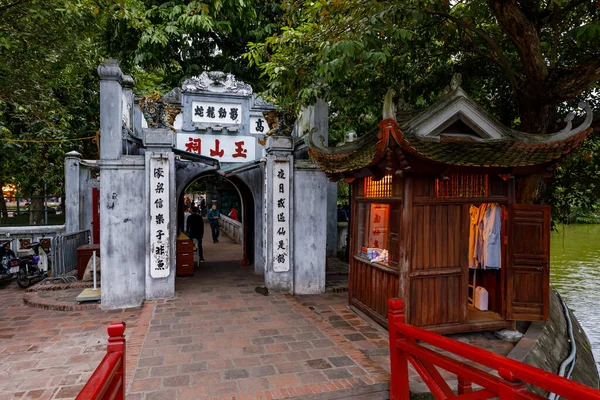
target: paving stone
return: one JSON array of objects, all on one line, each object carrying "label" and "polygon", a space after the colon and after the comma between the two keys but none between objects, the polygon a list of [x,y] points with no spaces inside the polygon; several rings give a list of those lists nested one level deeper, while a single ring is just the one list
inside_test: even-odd
[{"label": "paving stone", "polygon": [[252,343],[255,345],[260,345],[271,344],[275,343],[275,340],[271,337],[260,337],[262,338],[257,338],[252,340]]},{"label": "paving stone", "polygon": [[250,376],[255,377],[262,377],[269,376],[277,374],[275,367],[272,365],[261,365],[263,366],[253,367],[249,368]]},{"label": "paving stone", "polygon": [[332,368],[332,366],[327,360],[323,359],[314,359],[310,360],[307,360],[306,363],[310,368],[315,369],[323,369]]},{"label": "paving stone", "polygon": [[176,397],[177,392],[176,391],[171,389],[172,390],[165,390],[155,391],[146,394],[145,400],[174,400]]},{"label": "paving stone", "polygon": [[207,364],[207,362],[196,362],[194,363],[184,364],[179,367],[181,372],[181,373],[185,373],[198,372],[205,371],[208,369]]},{"label": "paving stone", "polygon": [[150,376],[153,377],[160,377],[176,375],[178,371],[178,367],[176,365],[172,366],[164,366],[154,367],[150,368]]},{"label": "paving stone", "polygon": [[271,388],[268,379],[264,378],[249,378],[247,379],[241,379],[237,381],[241,393],[250,393],[265,390]]},{"label": "paving stone", "polygon": [[160,383],[160,379],[156,378],[151,379],[133,380],[130,392],[139,392],[152,391],[157,389]]},{"label": "paving stone", "polygon": [[279,335],[279,330],[275,329],[261,329],[260,328],[259,333],[261,336],[272,336]]},{"label": "paving stone", "polygon": [[344,379],[351,378],[352,376],[347,369],[341,368],[336,368],[338,369],[334,369],[324,370],[323,372],[328,379],[331,380]]},{"label": "paving stone", "polygon": [[274,366],[277,370],[279,374],[284,374],[300,372],[304,371],[304,369],[302,365],[298,363],[292,362],[288,363],[278,364]]},{"label": "paving stone", "polygon": [[348,339],[348,340],[356,342],[357,341],[361,341],[366,340],[365,336],[359,333],[355,333],[357,334],[349,334],[344,336]]},{"label": "paving stone", "polygon": [[321,340],[317,340],[311,341],[311,344],[316,348],[330,347],[334,345],[332,341],[328,339],[319,339]]},{"label": "paving stone", "polygon": [[224,379],[228,380],[232,380],[244,378],[248,378],[250,375],[247,369],[235,369],[233,370],[228,370],[223,372]]},{"label": "paving stone", "polygon": [[355,365],[355,362],[347,356],[338,356],[336,357],[332,357],[328,358],[328,361],[336,367],[350,366]]},{"label": "paving stone", "polygon": [[85,385],[75,385],[73,386],[65,386],[60,388],[57,393],[54,397],[54,399],[64,399],[73,398],[77,396],[83,387]]},{"label": "paving stone", "polygon": [[163,379],[162,383],[164,387],[177,387],[188,386],[190,383],[190,376],[188,375],[177,375],[179,376],[174,376],[163,378]]}]

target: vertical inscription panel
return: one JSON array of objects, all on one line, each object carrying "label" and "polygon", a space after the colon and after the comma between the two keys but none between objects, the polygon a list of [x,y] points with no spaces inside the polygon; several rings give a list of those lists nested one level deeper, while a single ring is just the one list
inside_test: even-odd
[{"label": "vertical inscription panel", "polygon": [[169,230],[170,216],[169,181],[169,161],[166,156],[154,155],[150,158],[150,192],[149,196],[150,202],[149,206],[150,210],[150,249],[151,253],[150,258],[150,274],[152,278],[163,278],[169,276],[170,272],[170,258],[169,247],[170,239]]},{"label": "vertical inscription panel", "polygon": [[273,165],[273,204],[271,205],[273,212],[273,239],[271,244],[273,260],[273,270],[276,272],[287,272],[290,268],[289,236],[290,201],[290,166],[289,161],[275,161]]}]

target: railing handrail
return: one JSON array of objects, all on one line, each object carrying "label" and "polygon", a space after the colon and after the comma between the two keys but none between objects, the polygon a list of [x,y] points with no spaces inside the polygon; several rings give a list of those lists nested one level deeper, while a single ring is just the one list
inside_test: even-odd
[{"label": "railing handrail", "polygon": [[233,219],[232,218],[225,215],[221,214],[221,220],[225,222],[227,222],[240,227],[242,226],[242,223]]},{"label": "railing handrail", "polygon": [[[471,368],[466,364],[450,358],[417,344],[416,340],[426,343],[435,347],[497,371],[500,379],[480,369],[475,369],[469,379],[485,387],[483,380],[488,380],[488,384],[503,383],[515,383],[521,381],[538,387],[566,398],[573,398],[600,399],[600,390],[582,384],[546,371],[477,347],[451,339],[405,323],[404,304],[400,299],[388,299],[390,343],[391,357],[394,357],[394,348],[400,348],[411,356],[420,357],[425,357],[429,363],[436,365],[440,362],[447,367],[452,363],[464,370]],[[534,397],[528,392],[524,397]]]},{"label": "railing handrail", "polygon": [[99,400],[108,399],[125,400],[125,381],[126,371],[125,372],[126,343],[124,332],[127,324],[122,320],[121,322],[112,323],[107,329],[109,336],[108,340],[107,353],[77,397],[77,400]]}]

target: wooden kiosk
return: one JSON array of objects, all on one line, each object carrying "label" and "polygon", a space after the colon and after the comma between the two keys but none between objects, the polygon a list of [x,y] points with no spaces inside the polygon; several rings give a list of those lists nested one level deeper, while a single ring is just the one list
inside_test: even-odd
[{"label": "wooden kiosk", "polygon": [[[440,101],[424,111],[396,116],[389,95],[384,106],[384,117],[378,129],[340,147],[330,148],[315,145],[321,141],[310,138],[310,154],[315,163],[334,180],[342,179],[352,184],[352,202],[349,289],[349,303],[386,327],[387,299],[397,297],[405,301],[407,322],[440,333],[509,328],[518,320],[534,321],[549,319],[549,283],[550,206],[518,204],[515,199],[517,181],[533,174],[548,176],[570,152],[582,143],[590,133],[591,111],[587,105],[581,105],[587,111],[585,123],[572,130],[570,114],[564,131],[549,135],[531,135],[507,128],[489,116],[459,87],[447,89]],[[474,244],[479,238],[476,228],[480,222],[470,212],[490,209],[496,212],[495,233],[488,233],[483,246],[499,261],[493,268],[474,260]],[[473,301],[483,286],[488,298],[488,307],[476,307]]]}]

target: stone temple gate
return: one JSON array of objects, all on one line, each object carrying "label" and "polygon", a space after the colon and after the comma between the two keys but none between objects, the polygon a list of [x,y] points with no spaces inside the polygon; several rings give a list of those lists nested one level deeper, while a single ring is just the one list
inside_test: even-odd
[{"label": "stone temple gate", "polygon": [[271,132],[263,114],[275,108],[254,95],[251,87],[224,73],[205,73],[186,82],[161,99],[134,99],[132,78],[124,75],[116,61],[109,60],[99,67],[101,111],[100,120],[100,160],[84,160],[76,153],[68,153],[65,162],[66,207],[66,228],[70,233],[84,228],[92,230],[94,243],[99,243],[102,263],[102,308],[109,309],[138,306],[146,299],[169,298],[175,293],[176,239],[182,219],[184,189],[201,177],[218,174],[235,186],[242,200],[244,262],[251,263],[256,274],[264,275],[265,285],[270,291],[294,294],[308,294],[324,292],[326,255],[336,252],[336,186],[307,158],[308,132],[315,129],[327,137],[327,105],[322,102],[306,110],[289,130],[275,129]]}]

